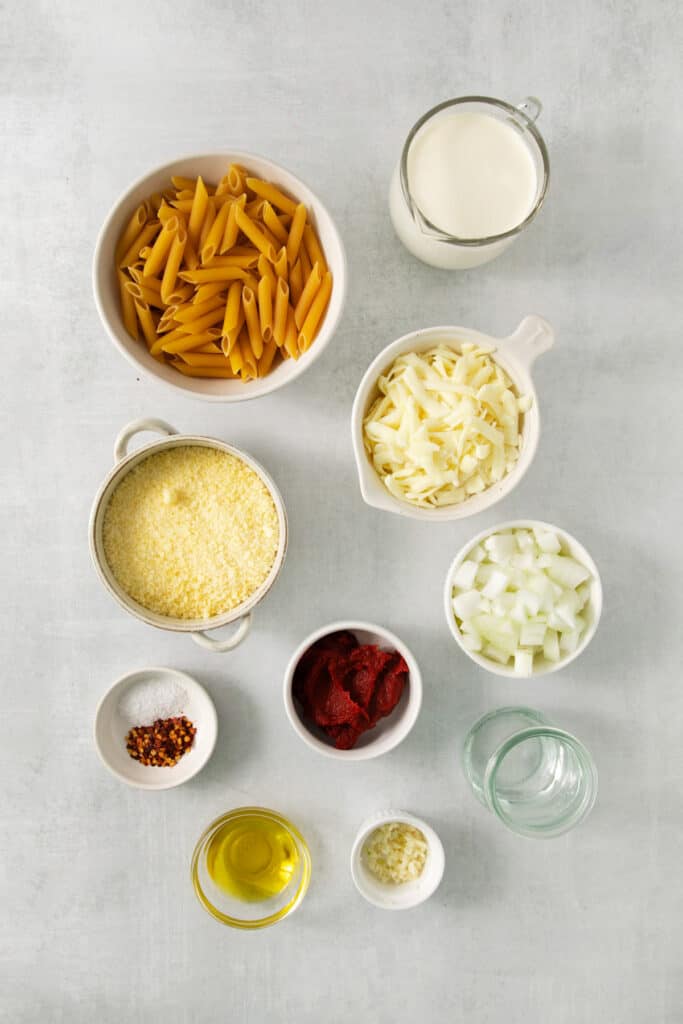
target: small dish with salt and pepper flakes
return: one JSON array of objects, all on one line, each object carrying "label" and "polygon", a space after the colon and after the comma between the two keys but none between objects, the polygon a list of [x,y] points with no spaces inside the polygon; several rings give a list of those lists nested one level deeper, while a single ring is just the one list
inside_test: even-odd
[{"label": "small dish with salt and pepper flakes", "polygon": [[217,737],[217,717],[214,704],[205,689],[189,675],[171,668],[153,667],[128,673],[113,684],[101,700],[95,716],[94,736],[97,752],[103,764],[116,777],[130,786],[151,790],[163,790],[180,785],[195,776],[210,759]]}]

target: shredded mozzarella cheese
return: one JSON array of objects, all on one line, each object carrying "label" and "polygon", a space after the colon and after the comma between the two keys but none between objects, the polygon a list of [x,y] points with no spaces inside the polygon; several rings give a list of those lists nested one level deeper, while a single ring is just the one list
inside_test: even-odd
[{"label": "shredded mozzarella cheese", "polygon": [[458,350],[443,343],[424,353],[408,352],[397,358],[386,375],[379,378],[377,384],[380,395],[372,405],[364,421],[364,443],[375,469],[389,491],[397,498],[422,507],[435,507],[456,504],[486,489],[510,472],[518,458],[521,445],[520,416],[531,407],[530,396],[518,397],[508,376],[490,356],[489,351],[464,342]]}]

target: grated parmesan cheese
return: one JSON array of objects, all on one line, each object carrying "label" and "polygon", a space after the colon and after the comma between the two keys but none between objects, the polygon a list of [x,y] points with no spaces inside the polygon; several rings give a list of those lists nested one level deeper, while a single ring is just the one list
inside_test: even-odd
[{"label": "grated parmesan cheese", "polygon": [[273,497],[257,473],[239,458],[215,448],[188,445],[174,447],[147,457],[127,473],[112,495],[104,515],[103,538],[106,560],[121,588],[144,607],[165,616],[182,619],[208,619],[231,610],[247,600],[265,580],[275,560],[279,542],[279,524]]},{"label": "grated parmesan cheese", "polygon": [[509,378],[486,350],[464,342],[459,351],[443,343],[424,353],[409,352],[397,357],[389,371],[376,382],[380,395],[372,405],[364,421],[364,443],[376,471],[392,495],[409,503],[428,508],[457,504],[493,485],[509,473],[518,458],[521,444],[520,415],[530,408],[530,396],[518,397]]},{"label": "grated parmesan cheese", "polygon": [[402,822],[390,822],[375,829],[364,843],[362,854],[364,862],[368,869],[379,881],[389,884],[400,884],[417,879],[422,873],[427,859],[428,845],[424,834],[417,828]]}]

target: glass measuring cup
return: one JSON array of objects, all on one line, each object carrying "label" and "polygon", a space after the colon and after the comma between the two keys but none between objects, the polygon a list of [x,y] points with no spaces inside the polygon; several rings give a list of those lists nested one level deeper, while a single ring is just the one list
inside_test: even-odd
[{"label": "glass measuring cup", "polygon": [[551,724],[540,712],[524,707],[506,707],[491,712],[477,721],[466,737],[463,750],[463,766],[465,774],[477,798],[513,832],[533,838],[555,837],[573,828],[586,817],[594,805],[598,787],[597,771],[591,755],[575,737]]},{"label": "glass measuring cup", "polygon": [[[417,121],[407,136],[400,158],[393,175],[389,192],[389,205],[392,222],[399,238],[410,252],[423,262],[441,269],[467,269],[486,263],[502,253],[532,221],[541,207],[547,190],[549,178],[549,160],[546,145],[534,123],[542,111],[541,102],[534,97],[528,97],[516,106],[495,98],[482,96],[467,96],[444,101],[430,110]],[[427,124],[454,111],[484,114],[505,122],[519,132],[531,156],[536,173],[535,199],[531,210],[519,224],[500,234],[481,238],[459,238],[441,230],[422,214],[411,192],[408,171],[408,157],[412,143]]]}]

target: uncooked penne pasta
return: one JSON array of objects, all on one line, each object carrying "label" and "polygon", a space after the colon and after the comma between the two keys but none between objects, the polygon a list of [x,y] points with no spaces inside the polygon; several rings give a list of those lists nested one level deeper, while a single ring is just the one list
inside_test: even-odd
[{"label": "uncooked penne pasta", "polygon": [[282,347],[284,352],[290,357],[297,361],[300,354],[298,345],[296,324],[295,323],[294,312],[289,305],[287,313],[287,323],[284,344]]},{"label": "uncooked penne pasta", "polygon": [[276,287],[273,320],[273,335],[279,347],[284,344],[287,319],[287,311],[289,303],[289,288],[287,283],[282,277],[278,278]]},{"label": "uncooked penne pasta", "polygon": [[184,251],[187,243],[187,232],[183,226],[179,226],[175,234],[167,259],[162,279],[161,290],[161,297],[166,302],[170,302],[170,297],[173,293],[176,287],[177,276],[184,255]]},{"label": "uncooked penne pasta", "polygon": [[257,293],[258,301],[259,321],[262,338],[265,344],[269,343],[272,337],[272,291],[269,277],[264,277],[259,280]]},{"label": "uncooked penne pasta", "polygon": [[115,258],[117,266],[122,266],[122,259],[142,230],[147,220],[147,213],[144,205],[140,204],[135,210],[122,234],[117,246]]},{"label": "uncooked penne pasta", "polygon": [[236,222],[238,227],[249,239],[271,262],[275,263],[275,254],[273,246],[265,237],[257,225],[244,211],[238,204],[234,204]]},{"label": "uncooked penne pasta", "polygon": [[291,267],[298,257],[300,245],[302,241],[304,228],[306,223],[307,213],[306,207],[303,203],[299,203],[296,208],[292,221],[286,246],[288,263]]},{"label": "uncooked penne pasta", "polygon": [[184,375],[189,377],[210,378],[235,378],[236,374],[234,373],[229,365],[224,368],[200,366],[202,367],[185,365],[180,363],[175,363],[174,368]]},{"label": "uncooked penne pasta", "polygon": [[297,260],[289,272],[290,298],[295,308],[302,294],[304,285],[302,265],[300,259]]},{"label": "uncooked penne pasta", "polygon": [[255,295],[253,290],[247,286],[244,286],[242,292],[242,304],[244,309],[249,339],[249,344],[256,360],[260,357],[263,351],[263,338],[261,332],[259,320],[259,315]]},{"label": "uncooked penne pasta", "polygon": [[263,200],[262,215],[263,223],[276,238],[280,246],[287,243],[288,235],[287,231],[280,221],[271,204],[267,200]]},{"label": "uncooked penne pasta", "polygon": [[229,204],[224,204],[217,213],[201,249],[200,255],[202,266],[210,261],[218,252],[219,247],[224,235],[230,208]]},{"label": "uncooked penne pasta", "polygon": [[310,224],[306,224],[303,235],[303,244],[311,265],[317,262],[323,275],[327,272],[328,268],[323,252],[315,232]]},{"label": "uncooked penne pasta", "polygon": [[222,331],[222,337],[227,338],[232,330],[233,332],[237,326],[239,318],[239,314],[242,298],[242,283],[239,281],[234,281],[230,286],[226,303]]},{"label": "uncooked penne pasta", "polygon": [[177,231],[179,223],[176,215],[165,222],[155,241],[150,254],[147,259],[144,266],[144,275],[152,277],[157,275],[164,265],[174,237]]},{"label": "uncooked penne pasta", "polygon": [[270,370],[278,349],[275,339],[271,338],[264,346],[264,350],[258,362],[257,371],[259,377],[265,376]]},{"label": "uncooked penne pasta", "polygon": [[127,285],[131,283],[124,271],[118,269],[117,272],[120,294],[122,314],[124,325],[129,335],[137,341],[139,336],[137,315],[136,313],[134,297],[127,288]]},{"label": "uncooked penne pasta", "polygon": [[233,163],[215,187],[198,176],[176,175],[162,188],[140,203],[123,229],[115,249],[115,263],[124,328],[136,341],[143,337],[152,357],[188,376],[230,378],[246,382],[271,372],[281,359],[299,358],[315,339],[330,299],[332,281],[320,242],[303,202]]},{"label": "uncooked penne pasta", "polygon": [[164,309],[165,305],[159,293],[151,289],[146,288],[133,281],[129,280],[126,285],[126,289],[135,301],[141,302],[155,308]]},{"label": "uncooked penne pasta", "polygon": [[288,276],[288,264],[286,247],[282,246],[280,249],[274,262],[274,268],[276,276],[287,280]]},{"label": "uncooked penne pasta", "polygon": [[124,268],[133,263],[137,260],[141,252],[155,237],[159,231],[161,226],[159,220],[146,223],[124,253],[119,262],[119,267]]},{"label": "uncooked penne pasta", "polygon": [[295,307],[295,320],[297,328],[301,329],[315,297],[322,283],[322,274],[318,263],[316,263],[313,268],[306,282],[300,297]]},{"label": "uncooked penne pasta", "polygon": [[219,251],[222,254],[230,250],[236,244],[239,233],[239,228],[237,224],[236,216],[238,209],[242,210],[246,204],[246,196],[244,193],[230,205],[228,217],[222,242]]},{"label": "uncooked penne pasta", "polygon": [[144,337],[148,347],[151,352],[156,342],[156,326],[152,317],[151,311],[145,302],[136,301],[135,306],[137,317]]},{"label": "uncooked penne pasta", "polygon": [[328,271],[325,275],[312,303],[304,322],[299,330],[298,345],[300,351],[305,352],[314,339],[331,293],[332,285],[332,274]]},{"label": "uncooked penne pasta", "polygon": [[198,244],[202,227],[206,214],[208,203],[208,193],[200,175],[196,183],[192,207],[188,224],[188,236],[195,251],[199,248]]},{"label": "uncooked penne pasta", "polygon": [[195,285],[220,281],[226,282],[236,280],[241,280],[253,288],[257,288],[257,280],[241,267],[227,266],[225,267],[204,268],[191,271],[181,271],[179,275],[182,280]]},{"label": "uncooked penne pasta", "polygon": [[257,195],[266,199],[276,208],[293,215],[296,209],[297,204],[283,193],[275,186],[270,183],[254,177],[246,177],[246,186]]}]

